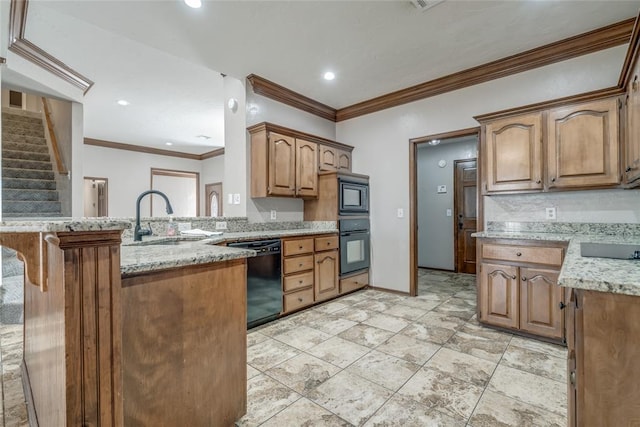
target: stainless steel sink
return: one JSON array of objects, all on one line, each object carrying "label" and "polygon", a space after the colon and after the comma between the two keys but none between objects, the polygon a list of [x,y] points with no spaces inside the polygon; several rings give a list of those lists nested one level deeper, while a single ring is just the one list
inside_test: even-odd
[{"label": "stainless steel sink", "polygon": [[626,259],[624,260],[633,259],[640,260],[640,245],[628,244],[593,243],[583,242],[581,244],[581,256],[586,257],[597,257],[619,259]]},{"label": "stainless steel sink", "polygon": [[170,246],[183,245],[195,242],[197,240],[175,240],[161,240],[147,241],[132,243],[127,246]]}]

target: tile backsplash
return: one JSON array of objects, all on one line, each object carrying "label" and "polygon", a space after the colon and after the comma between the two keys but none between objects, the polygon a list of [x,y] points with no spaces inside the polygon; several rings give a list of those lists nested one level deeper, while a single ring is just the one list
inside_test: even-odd
[{"label": "tile backsplash", "polygon": [[[586,223],[640,223],[640,190],[625,190],[611,189],[605,190],[571,191],[547,193],[484,196],[484,204],[485,224],[490,221],[507,222],[547,222]],[[545,208],[556,207],[556,221],[545,220]]]}]

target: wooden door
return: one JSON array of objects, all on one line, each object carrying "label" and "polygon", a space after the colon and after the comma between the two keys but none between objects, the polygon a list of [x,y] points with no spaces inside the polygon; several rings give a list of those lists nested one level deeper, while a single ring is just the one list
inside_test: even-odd
[{"label": "wooden door", "polygon": [[489,324],[512,328],[517,328],[519,323],[518,312],[519,308],[518,303],[518,268],[513,266],[495,264],[481,263],[481,271],[479,295],[480,303],[480,320]]},{"label": "wooden door", "polygon": [[560,305],[563,300],[563,288],[557,285],[558,271],[528,268],[520,268],[521,279],[520,300],[520,329],[534,334],[557,339],[563,338],[564,332],[564,313]]},{"label": "wooden door", "polygon": [[625,182],[630,183],[640,178],[640,83],[640,62],[638,60],[634,69],[633,77],[627,88],[627,117],[625,153]]},{"label": "wooden door", "polygon": [[268,194],[274,196],[294,196],[296,187],[295,185],[296,175],[296,153],[295,138],[271,132],[269,135],[269,179]]},{"label": "wooden door", "polygon": [[579,105],[554,109],[549,112],[547,128],[547,184],[549,188],[584,187],[620,184],[618,120],[618,97]]},{"label": "wooden door", "polygon": [[217,183],[205,184],[205,192],[206,198],[205,215],[208,217],[221,217],[223,213],[223,201],[222,182]]},{"label": "wooden door", "polygon": [[322,145],[318,145],[319,153],[319,171],[336,171],[338,167],[338,160],[337,149],[328,146]]},{"label": "wooden door", "polygon": [[338,295],[339,291],[339,263],[338,265],[339,253],[338,249],[314,254],[315,263],[314,286],[315,301],[319,301],[324,300]]},{"label": "wooden door", "polygon": [[351,172],[352,169],[351,154],[350,152],[342,150],[337,150],[338,161],[337,164],[338,171],[346,171]]},{"label": "wooden door", "polygon": [[491,122],[485,125],[485,146],[486,154],[484,178],[487,192],[513,191],[524,190],[542,190],[542,184],[542,113],[535,113]]},{"label": "wooden door", "polygon": [[295,143],[296,151],[296,179],[296,195],[302,197],[317,197],[318,191],[318,175],[317,171],[318,157],[318,148],[317,144],[299,139],[296,139]]},{"label": "wooden door", "polygon": [[476,273],[476,239],[470,235],[476,232],[477,226],[477,163],[476,159],[471,159],[467,160],[455,160],[454,191],[454,207],[456,222],[454,235],[455,245],[456,272],[474,274]]}]

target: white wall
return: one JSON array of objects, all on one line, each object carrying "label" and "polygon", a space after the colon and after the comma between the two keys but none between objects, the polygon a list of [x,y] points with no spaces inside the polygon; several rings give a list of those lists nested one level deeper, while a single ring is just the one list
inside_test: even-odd
[{"label": "white wall", "polygon": [[[224,111],[225,159],[224,163],[223,206],[224,216],[241,217],[246,216],[249,194],[249,187],[247,155],[248,151],[247,141],[245,104],[246,92],[244,82],[226,75],[223,80],[225,106]],[[227,196],[228,193],[240,195],[240,204],[229,204]],[[227,108],[227,101],[232,98],[238,102],[237,111],[232,111]]]},{"label": "white wall", "polygon": [[[476,158],[477,138],[473,137],[470,141],[465,141],[453,143],[446,143],[436,146],[430,146],[426,143],[418,145],[417,160],[418,242],[418,266],[423,267],[450,270],[455,270],[454,228],[456,221],[453,215],[454,211],[454,177],[455,173],[454,160]],[[446,193],[437,193],[437,185],[446,185]],[[438,160],[445,160],[447,165],[443,168],[438,166]],[[451,210],[451,216],[446,215],[447,208]]]},{"label": "white wall", "polygon": [[[83,151],[81,173],[74,169],[75,176],[80,176],[81,183],[84,176],[88,176],[108,179],[108,213],[110,217],[135,217],[135,203],[137,198],[142,192],[150,189],[151,177],[151,168],[159,168],[201,173],[201,161],[195,160],[121,150],[95,146],[83,145]],[[142,216],[150,216],[149,197],[145,197],[141,212]],[[74,205],[77,198],[74,197]],[[202,201],[202,190],[200,196]]]},{"label": "white wall", "polygon": [[477,126],[473,116],[613,86],[617,81],[626,51],[626,45],[614,48],[463,89],[338,123],[336,136],[338,140],[356,147],[353,162],[354,170],[370,175],[371,195],[372,274],[371,281],[374,286],[406,292],[409,292],[409,217],[397,218],[396,213],[399,207],[409,211],[409,139]]},{"label": "white wall", "polygon": [[[254,93],[249,82],[247,82],[247,127],[263,122],[268,122],[329,139],[335,140],[335,123],[303,111],[258,95]],[[303,221],[303,199],[269,197],[265,198],[248,199],[247,206],[247,216],[250,222],[263,222],[272,221],[270,217],[271,209],[276,211],[276,221]],[[248,154],[247,161],[250,165],[250,148],[246,149]],[[247,147],[250,147],[250,138],[247,133]],[[250,185],[247,190],[247,194],[250,195]],[[250,166],[246,169],[250,174]]]},{"label": "white wall", "polygon": [[[72,103],[67,101],[61,101],[53,99],[48,100],[50,106],[51,116],[61,158],[66,168],[71,171],[72,159],[72,147],[73,131],[72,116],[73,108]],[[71,176],[63,176],[56,173],[56,180],[58,193],[60,198],[63,216],[72,216],[72,210]],[[49,149],[54,170],[58,170],[52,150],[50,145]],[[40,97],[35,97],[40,103],[35,105],[41,107],[36,110],[40,112],[42,104]],[[45,125],[46,132],[48,135],[48,129]],[[31,95],[27,98],[33,98]]]}]

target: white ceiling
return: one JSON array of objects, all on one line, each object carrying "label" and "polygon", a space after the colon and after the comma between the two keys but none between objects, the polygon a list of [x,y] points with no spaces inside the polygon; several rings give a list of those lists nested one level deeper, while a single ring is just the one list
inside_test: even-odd
[{"label": "white ceiling", "polygon": [[[640,1],[591,0],[585,1],[470,1],[448,0],[425,12],[418,11],[408,0],[380,1],[204,1],[201,10],[189,9],[181,0],[129,1],[62,1],[30,0],[26,37],[96,83],[85,98],[85,128],[87,137],[162,147],[167,140],[176,142],[172,149],[201,153],[223,144],[223,105],[221,72],[241,79],[254,73],[335,108],[339,108],[623,20],[636,15]],[[324,81],[321,74],[330,69],[338,75],[333,82]],[[114,103],[121,97],[132,102],[127,108],[119,107]],[[200,134],[211,135],[212,139],[204,143],[194,137]]]}]

